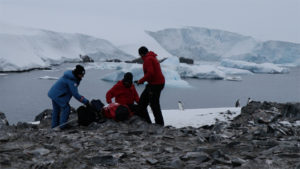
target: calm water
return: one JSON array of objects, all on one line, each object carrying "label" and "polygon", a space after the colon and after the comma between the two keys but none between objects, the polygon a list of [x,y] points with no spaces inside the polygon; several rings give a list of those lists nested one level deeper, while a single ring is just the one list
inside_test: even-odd
[{"label": "calm water", "polygon": [[[248,96],[254,100],[262,101],[293,102],[300,102],[300,68],[293,68],[289,74],[260,74],[244,76],[242,81],[203,80],[191,79],[185,79],[193,87],[189,88],[174,88],[166,86],[162,93],[161,100],[162,109],[176,109],[178,99],[183,102],[185,108],[199,108],[222,107],[233,107],[238,97],[241,101],[241,105],[245,105]],[[56,80],[43,80],[38,78],[44,76],[51,76],[60,77],[67,68],[72,68],[75,64],[66,64],[62,66],[56,67],[54,71],[43,71],[39,70],[23,73],[9,73],[8,76],[0,76],[0,111],[5,113],[10,123],[15,123],[19,121],[32,121],[34,117],[45,109],[52,107],[50,99],[47,96],[47,92]],[[112,72],[112,70],[101,70],[89,69],[79,87],[79,92],[89,99],[96,98],[101,99],[104,103],[106,92],[111,88],[114,83],[107,82],[100,80],[105,74]],[[80,104],[73,98],[70,105],[77,108]],[[138,86],[137,89],[140,95],[145,86]]]}]

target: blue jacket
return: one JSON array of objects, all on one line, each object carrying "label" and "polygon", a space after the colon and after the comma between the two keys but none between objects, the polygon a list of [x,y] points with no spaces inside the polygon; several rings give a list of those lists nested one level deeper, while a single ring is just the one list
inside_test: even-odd
[{"label": "blue jacket", "polygon": [[58,104],[59,104],[60,107],[65,107],[69,102],[72,96],[73,96],[79,101],[85,104],[89,101],[78,93],[78,87],[80,83],[80,79],[79,81],[73,74],[71,70],[68,71],[65,71],[63,76],[52,86],[48,93],[48,96]]}]

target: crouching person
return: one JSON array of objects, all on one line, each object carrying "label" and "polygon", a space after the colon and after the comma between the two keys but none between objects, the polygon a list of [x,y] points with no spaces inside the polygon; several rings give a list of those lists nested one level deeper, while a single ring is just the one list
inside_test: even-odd
[{"label": "crouching person", "polygon": [[125,72],[123,79],[117,82],[106,94],[106,100],[108,104],[112,103],[112,99],[115,98],[115,102],[120,104],[122,105],[126,105],[129,107],[130,111],[135,112],[137,108],[137,105],[134,104],[134,102],[138,103],[139,101],[139,96],[134,85],[133,84],[133,77],[132,73],[128,72],[126,74]]},{"label": "crouching person", "polygon": [[71,70],[66,71],[62,77],[52,86],[48,93],[48,95],[52,100],[53,109],[52,116],[52,122],[51,127],[54,128],[58,126],[62,129],[63,129],[67,126],[65,124],[68,120],[70,112],[70,107],[69,102],[72,96],[76,98],[78,101],[87,105],[89,104],[89,101],[78,93],[78,87],[81,81],[85,74],[85,68],[80,65],[76,65],[76,67],[73,71]]}]

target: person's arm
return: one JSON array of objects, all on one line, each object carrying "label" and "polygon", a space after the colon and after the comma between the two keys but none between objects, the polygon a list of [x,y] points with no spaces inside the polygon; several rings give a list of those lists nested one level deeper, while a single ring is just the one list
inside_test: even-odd
[{"label": "person's arm", "polygon": [[80,102],[86,104],[89,102],[86,98],[78,93],[78,84],[72,81],[69,81],[68,84],[68,86],[71,92],[73,97],[75,97],[75,99],[76,99]]},{"label": "person's arm", "polygon": [[150,60],[146,60],[148,61],[144,62],[144,66],[146,70],[145,71],[146,74],[145,74],[143,78],[141,78],[138,82],[139,84],[143,84],[145,81],[149,81],[154,74],[153,63],[152,65],[152,60],[148,59]]},{"label": "person's arm", "polygon": [[116,97],[115,96],[115,92],[117,87],[115,84],[106,94],[106,101],[108,104],[112,103],[112,98]]}]

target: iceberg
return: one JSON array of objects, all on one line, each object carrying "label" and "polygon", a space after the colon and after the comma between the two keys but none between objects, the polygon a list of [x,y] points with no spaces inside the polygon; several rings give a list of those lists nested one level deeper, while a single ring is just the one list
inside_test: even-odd
[{"label": "iceberg", "polygon": [[247,70],[254,73],[288,73],[288,69],[286,68],[280,67],[274,64],[270,63],[265,63],[259,64],[243,61],[233,60],[229,60],[225,59],[227,60],[223,60],[220,64],[225,67],[241,69]]},{"label": "iceberg", "polygon": [[[116,71],[112,73],[108,74],[101,79],[105,81],[115,82],[121,80],[126,72],[131,72],[133,75],[133,80],[137,80],[141,79],[144,75],[142,65],[136,64],[126,64],[128,65],[132,65],[129,67],[125,67],[120,70]],[[187,81],[182,80],[179,74],[174,70],[168,68],[162,67],[162,71],[164,75],[166,82],[166,86],[173,87],[181,87],[185,88],[186,87],[190,87],[190,86]]]},{"label": "iceberg", "polygon": [[218,69],[216,66],[212,65],[195,65],[189,66],[191,65],[185,65],[183,64],[179,66],[176,69],[180,75],[182,77],[189,78],[208,79],[222,80],[226,78],[226,74]]},{"label": "iceberg", "polygon": [[125,53],[106,40],[82,34],[62,33],[39,29],[27,28],[6,24],[0,23],[0,71],[20,71],[35,68],[47,67],[53,64],[58,64],[71,61],[80,61],[79,54],[89,56],[95,61],[102,61],[107,59],[116,58],[125,60],[134,58],[133,56]]},{"label": "iceberg", "polygon": [[300,65],[300,44],[280,41],[259,41],[249,36],[245,36],[239,34],[221,30],[196,27],[187,27],[183,28],[170,28],[154,32],[148,31],[146,32],[152,37],[164,48],[170,53],[175,56],[190,58],[199,61],[211,61],[218,62],[224,59],[239,60],[250,62],[259,63],[289,64]]}]

